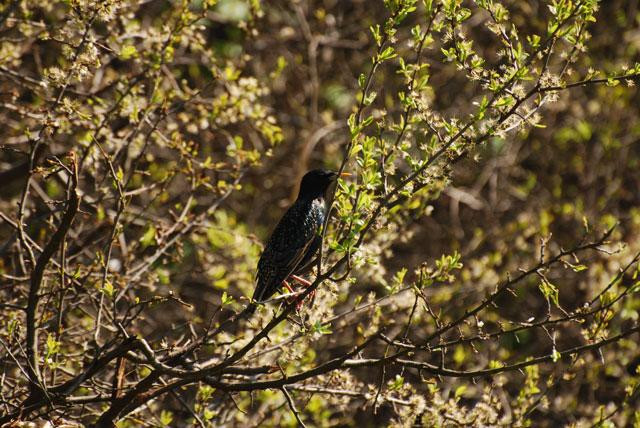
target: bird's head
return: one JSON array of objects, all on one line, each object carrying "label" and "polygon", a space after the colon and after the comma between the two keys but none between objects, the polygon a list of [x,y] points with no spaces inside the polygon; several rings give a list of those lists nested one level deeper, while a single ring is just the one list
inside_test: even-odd
[{"label": "bird's head", "polygon": [[339,174],[336,172],[323,169],[315,169],[306,173],[302,179],[298,199],[315,199],[325,195],[326,192],[339,176],[346,176],[349,174],[345,173]]}]

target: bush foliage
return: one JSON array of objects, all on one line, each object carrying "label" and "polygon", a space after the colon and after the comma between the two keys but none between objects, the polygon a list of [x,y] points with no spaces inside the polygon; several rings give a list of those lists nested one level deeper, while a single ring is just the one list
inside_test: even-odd
[{"label": "bush foliage", "polygon": [[[24,426],[49,422],[55,426],[503,426],[639,426],[640,292],[639,93],[640,11],[638,1],[557,0],[535,1],[496,0],[272,1],[249,0],[41,1],[7,0],[0,8],[0,118],[3,128],[0,156],[0,422]],[[294,302],[278,298],[247,318],[240,315],[253,290],[257,260],[271,229],[295,196],[297,184],[306,170],[319,166],[352,173],[338,184],[319,262],[302,297],[316,290],[315,300],[298,311]]]}]

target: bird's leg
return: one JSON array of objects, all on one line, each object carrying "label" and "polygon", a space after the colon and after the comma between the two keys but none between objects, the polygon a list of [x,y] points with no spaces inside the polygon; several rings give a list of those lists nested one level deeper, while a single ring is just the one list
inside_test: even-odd
[{"label": "bird's leg", "polygon": [[[312,283],[307,280],[296,275],[291,274],[290,277],[292,279],[306,287],[308,287],[312,285]],[[313,290],[309,295],[308,297],[310,302],[314,303],[313,302],[315,298],[315,294],[316,290]],[[298,304],[299,308],[302,304],[301,300]]]},{"label": "bird's leg", "polygon": [[285,280],[283,280],[282,283],[285,288],[291,293],[294,293],[294,291],[287,281]]},{"label": "bird's leg", "polygon": [[302,285],[305,285],[303,286],[308,287],[312,284],[309,281],[296,275],[292,275],[294,274],[290,275],[290,278],[294,280]]},{"label": "bird's leg", "polygon": [[[299,301],[297,296],[295,296],[290,298],[286,298],[287,303],[292,303],[297,300],[296,310],[299,310],[301,306],[301,301],[300,299]],[[287,289],[289,293],[295,293],[294,289],[291,286],[287,281],[288,280],[283,280],[282,282],[283,286]]]}]

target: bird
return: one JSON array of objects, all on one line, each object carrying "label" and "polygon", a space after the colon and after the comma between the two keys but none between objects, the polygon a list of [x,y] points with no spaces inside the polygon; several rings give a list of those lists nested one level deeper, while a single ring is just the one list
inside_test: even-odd
[{"label": "bird", "polygon": [[312,268],[315,255],[323,242],[320,232],[328,214],[332,189],[339,176],[348,176],[348,173],[339,173],[324,169],[314,169],[307,172],[302,178],[297,198],[282,217],[267,241],[257,265],[256,284],[252,299],[246,311],[252,313],[255,309],[257,303],[262,303],[284,287],[290,289],[287,280],[290,278],[308,287],[309,282],[299,277]]}]

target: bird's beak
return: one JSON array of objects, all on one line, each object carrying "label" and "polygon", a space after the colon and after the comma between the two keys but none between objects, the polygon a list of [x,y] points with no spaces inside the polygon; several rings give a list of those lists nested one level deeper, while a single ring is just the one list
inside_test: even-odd
[{"label": "bird's beak", "polygon": [[349,177],[353,174],[347,172],[343,172],[338,175],[342,178]]}]

